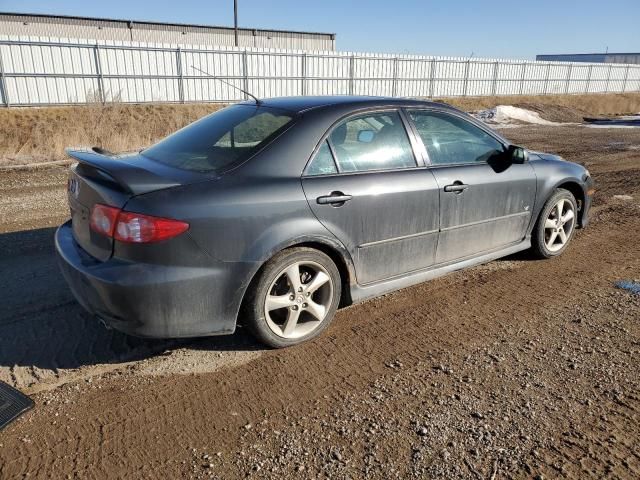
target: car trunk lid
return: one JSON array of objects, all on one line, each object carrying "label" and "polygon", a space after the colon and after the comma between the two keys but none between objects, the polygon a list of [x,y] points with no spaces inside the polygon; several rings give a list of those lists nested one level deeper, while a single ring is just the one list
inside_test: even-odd
[{"label": "car trunk lid", "polygon": [[105,261],[111,257],[113,250],[113,239],[90,230],[90,216],[93,205],[102,204],[122,209],[131,197],[154,191],[203,180],[203,175],[182,171],[162,165],[139,154],[117,155],[95,148],[88,150],[75,150],[67,149],[67,154],[78,162],[71,167],[68,183],[68,195],[74,238],[83,249],[98,260]]}]

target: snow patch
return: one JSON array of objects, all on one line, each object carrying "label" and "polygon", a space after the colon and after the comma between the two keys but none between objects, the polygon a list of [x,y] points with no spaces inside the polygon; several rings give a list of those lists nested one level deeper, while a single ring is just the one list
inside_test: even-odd
[{"label": "snow patch", "polygon": [[494,108],[477,112],[475,116],[488,124],[505,125],[510,125],[516,123],[524,123],[544,125],[558,125],[558,124],[541,118],[539,113],[517,107],[506,105],[500,105]]}]

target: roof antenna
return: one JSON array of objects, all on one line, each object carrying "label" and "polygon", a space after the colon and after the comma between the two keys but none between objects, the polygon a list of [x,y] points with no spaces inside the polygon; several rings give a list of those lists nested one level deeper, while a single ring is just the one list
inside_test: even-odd
[{"label": "roof antenna", "polygon": [[196,67],[192,65],[191,68],[204,74],[208,76],[218,80],[227,85],[233,88],[242,92],[255,100],[257,106],[261,106],[262,102],[259,98],[245,90],[234,85],[220,78],[210,74],[207,72]]}]

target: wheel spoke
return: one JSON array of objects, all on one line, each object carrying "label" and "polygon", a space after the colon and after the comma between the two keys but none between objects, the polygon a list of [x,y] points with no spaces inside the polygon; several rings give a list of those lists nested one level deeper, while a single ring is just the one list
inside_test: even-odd
[{"label": "wheel spoke", "polygon": [[288,267],[285,273],[288,279],[294,293],[298,292],[301,285],[299,263],[295,263]]},{"label": "wheel spoke", "polygon": [[563,199],[561,199],[556,205],[556,217],[559,221],[562,217],[562,214],[565,200]]},{"label": "wheel spoke", "polygon": [[327,283],[330,279],[328,275],[321,271],[318,271],[312,281],[305,285],[307,291],[312,294],[316,292],[320,287]]},{"label": "wheel spoke", "polygon": [[558,233],[554,230],[551,234],[549,239],[547,242],[547,247],[550,248],[552,247],[558,235]]},{"label": "wheel spoke", "polygon": [[322,305],[317,303],[312,300],[308,301],[307,311],[312,315],[318,320],[323,320],[325,316],[326,312],[326,308]]},{"label": "wheel spoke", "polygon": [[284,336],[290,336],[294,331],[297,325],[300,314],[300,310],[291,310],[290,308],[287,319],[282,329]]},{"label": "wheel spoke", "polygon": [[555,220],[548,218],[545,222],[545,229],[554,229],[554,231],[556,227],[556,223]]},{"label": "wheel spoke", "polygon": [[286,295],[277,296],[275,295],[269,295],[267,298],[266,307],[267,311],[270,311],[278,309],[290,307],[293,303],[288,294]]},{"label": "wheel spoke", "polygon": [[574,217],[574,211],[570,209],[569,209],[561,219],[562,221],[562,223],[566,223],[573,219]]},{"label": "wheel spoke", "polygon": [[567,236],[566,233],[563,228],[560,228],[559,232],[558,230],[558,235],[560,239],[561,244],[565,244],[567,240]]}]

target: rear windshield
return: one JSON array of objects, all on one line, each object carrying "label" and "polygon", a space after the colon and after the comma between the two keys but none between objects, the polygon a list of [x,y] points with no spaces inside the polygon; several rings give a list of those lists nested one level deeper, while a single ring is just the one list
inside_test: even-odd
[{"label": "rear windshield", "polygon": [[172,134],[151,147],[141,152],[146,157],[172,167],[186,170],[202,172],[219,172],[232,165],[247,159],[277,136],[291,121],[293,117],[290,113],[262,106],[244,105],[233,105],[201,119]]}]

